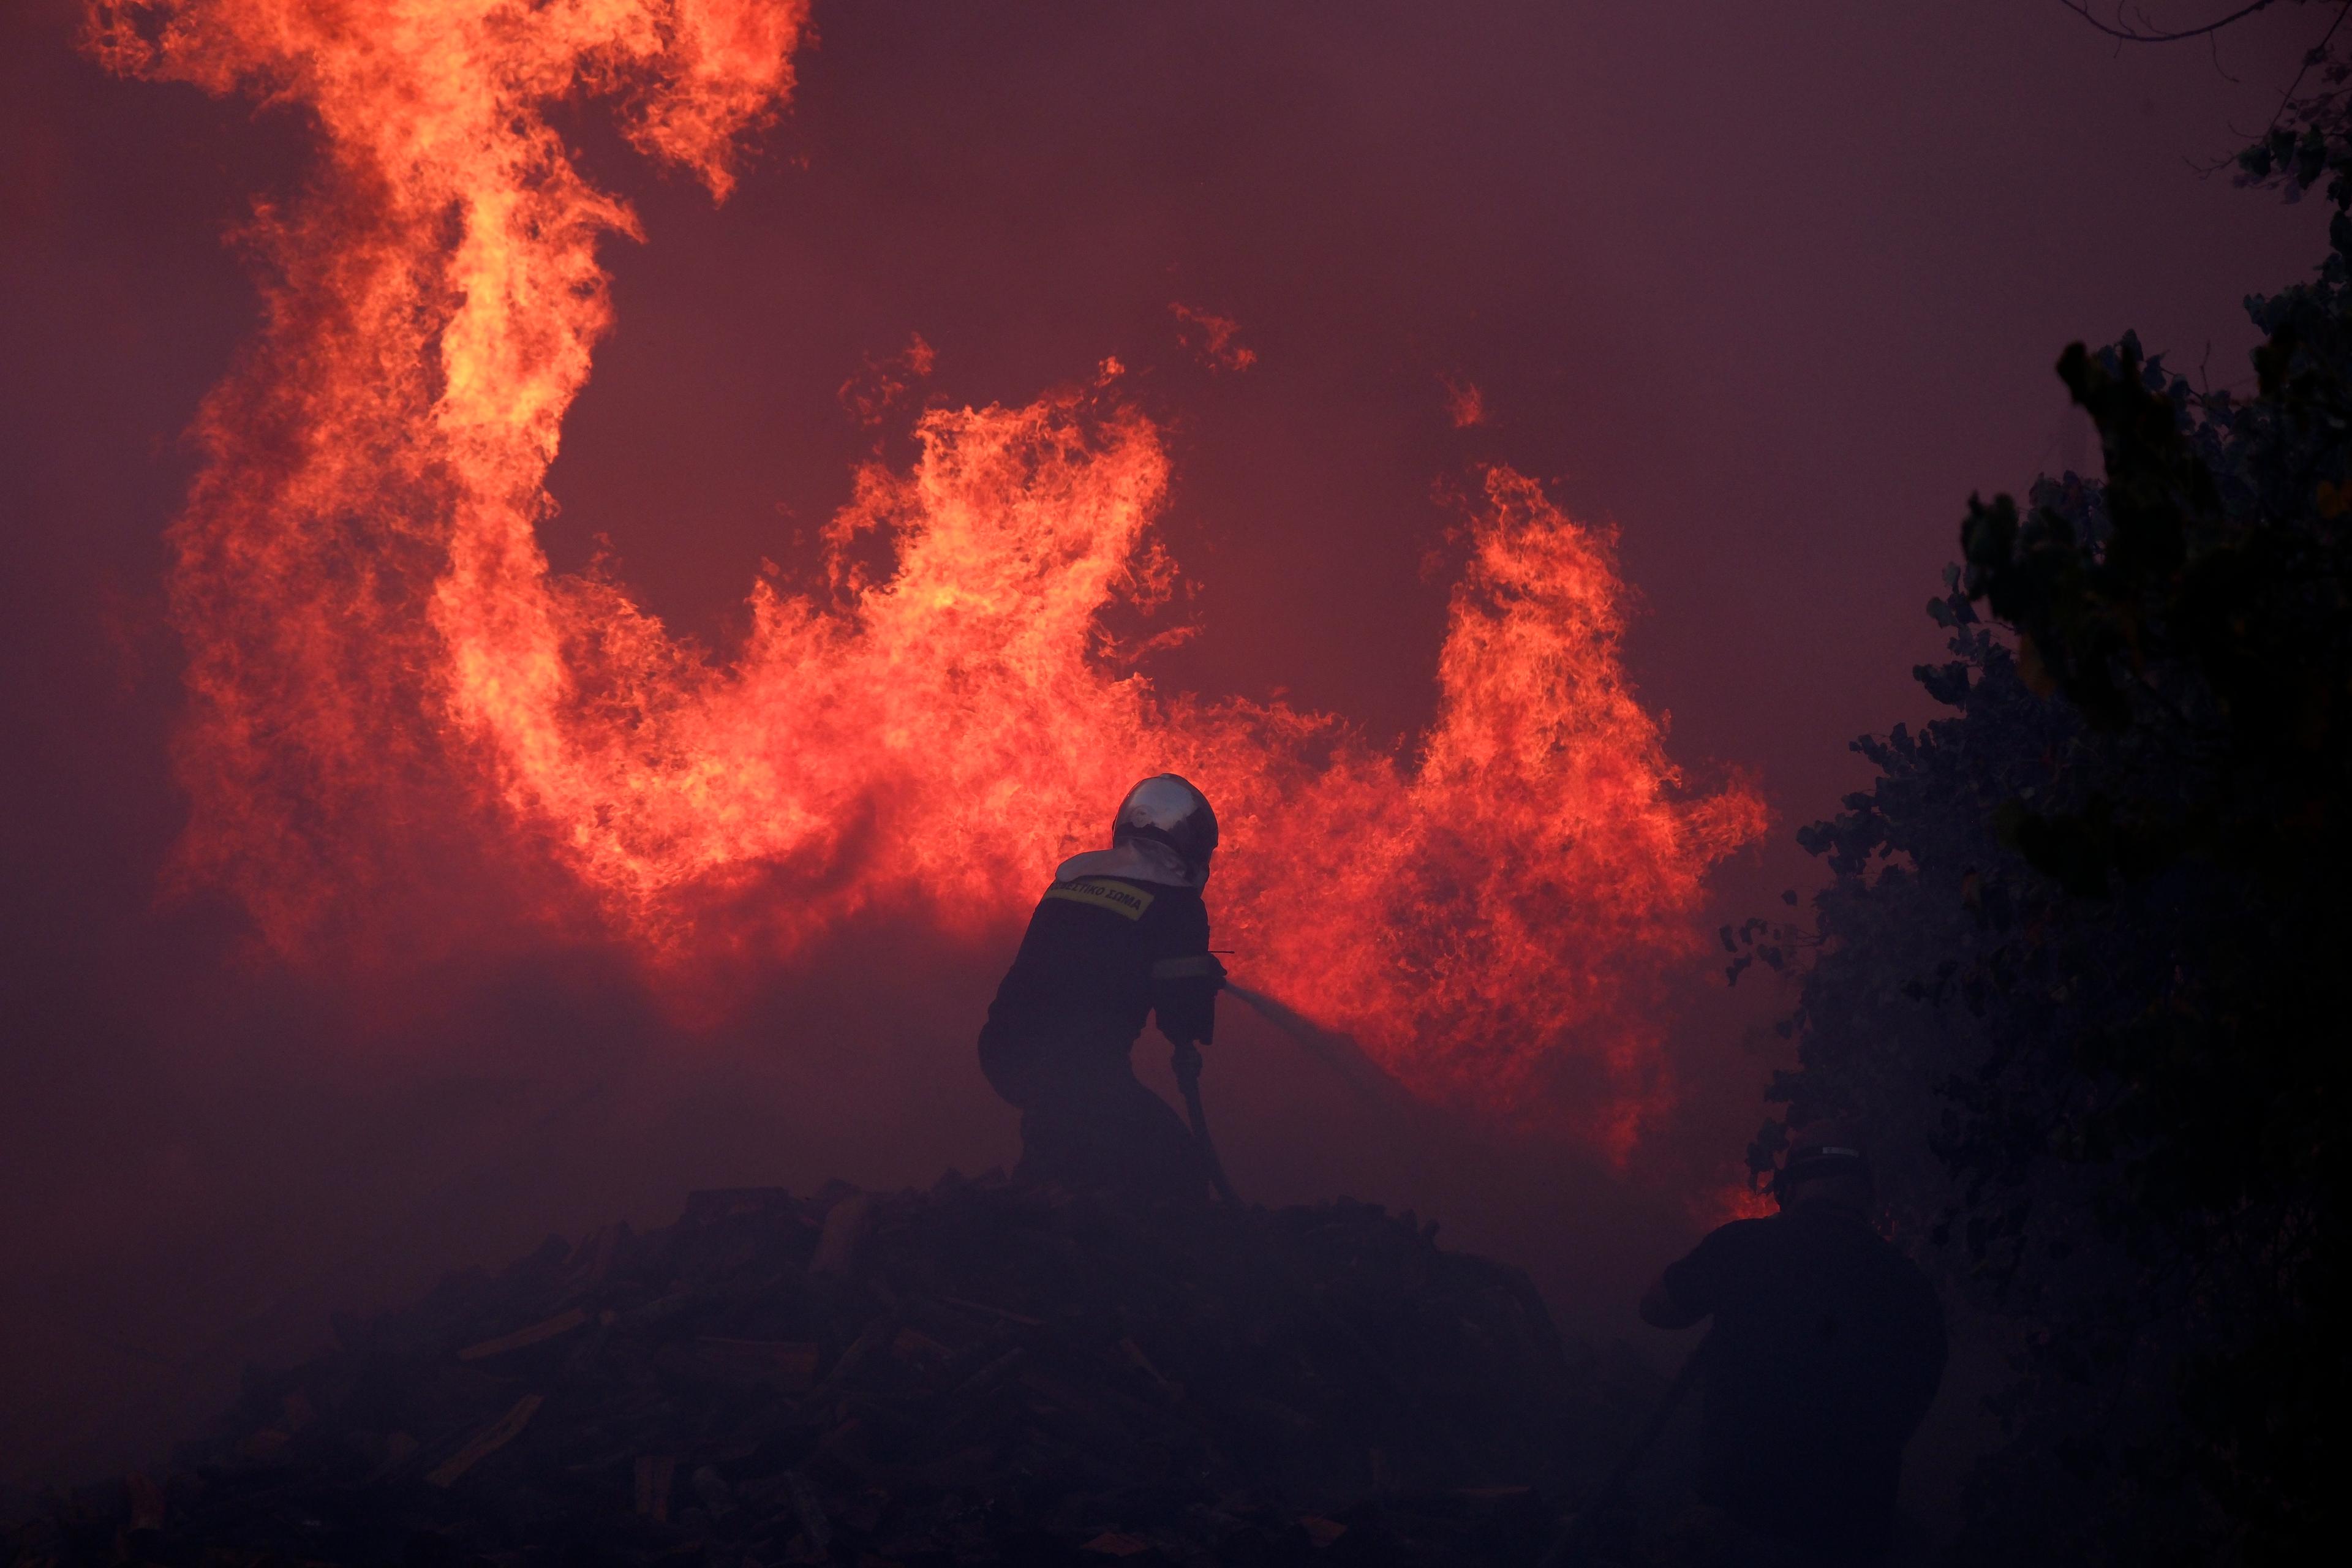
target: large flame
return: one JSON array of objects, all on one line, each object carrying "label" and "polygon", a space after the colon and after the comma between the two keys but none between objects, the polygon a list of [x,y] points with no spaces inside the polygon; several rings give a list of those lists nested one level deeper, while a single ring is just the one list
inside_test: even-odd
[{"label": "large flame", "polygon": [[[1105,653],[1104,611],[1164,595],[1172,567],[1149,531],[1169,477],[1158,432],[1104,380],[1023,406],[930,412],[911,472],[869,468],[830,531],[835,580],[802,593],[761,580],[743,644],[724,660],[672,637],[605,576],[552,574],[535,537],[562,424],[613,314],[594,248],[604,232],[636,233],[629,207],[583,179],[545,113],[585,93],[614,98],[635,144],[727,193],[738,143],[787,98],[804,0],[154,0],[92,6],[90,45],[115,69],[292,103],[314,120],[322,157],[302,201],[256,216],[266,322],[198,418],[207,462],[173,533],[173,620],[188,648],[190,704],[176,762],[193,803],[179,871],[234,891],[282,954],[476,940],[497,923],[621,939],[676,988],[719,963],[786,963],[860,910],[913,911],[956,934],[1000,931],[1027,905],[1056,858],[1098,841],[1105,809],[1139,773],[1172,768],[1206,787],[1229,826],[1212,898],[1242,965],[1366,1045],[1422,1093],[1570,1126],[1620,1152],[1664,1097],[1651,994],[1688,945],[1704,869],[1761,829],[1762,806],[1744,787],[1689,799],[1619,668],[1622,593],[1605,533],[1575,524],[1516,473],[1488,474],[1440,665],[1441,716],[1410,761],[1367,747],[1338,721],[1273,706],[1166,699]],[[887,572],[861,574],[861,536],[878,531],[896,550]]]}]

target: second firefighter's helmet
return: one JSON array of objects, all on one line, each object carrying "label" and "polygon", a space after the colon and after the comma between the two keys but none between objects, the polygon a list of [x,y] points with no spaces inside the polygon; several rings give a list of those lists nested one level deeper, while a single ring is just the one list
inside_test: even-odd
[{"label": "second firefighter's helmet", "polygon": [[1199,789],[1179,775],[1164,773],[1139,782],[1124,797],[1115,817],[1112,838],[1114,846],[1132,838],[1152,839],[1174,848],[1198,878],[1205,879],[1218,839],[1217,821],[1210,804]]},{"label": "second firefighter's helmet", "polygon": [[1841,1126],[1815,1124],[1793,1141],[1773,1179],[1770,1191],[1784,1203],[1799,1185],[1818,1181],[1843,1181],[1850,1189],[1868,1193],[1872,1184],[1872,1169],[1868,1157],[1853,1137]]}]

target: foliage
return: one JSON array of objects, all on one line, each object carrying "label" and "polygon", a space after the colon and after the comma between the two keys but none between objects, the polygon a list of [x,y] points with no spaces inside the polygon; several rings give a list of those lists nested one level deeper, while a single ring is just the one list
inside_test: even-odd
[{"label": "foliage", "polygon": [[[1856,742],[1878,777],[1800,839],[1832,873],[1808,931],[1757,921],[1724,935],[1738,971],[1759,961],[1802,980],[1789,1019],[1801,1064],[1772,1085],[1791,1125],[1824,1117],[1860,1122],[1876,1146],[1890,1218],[2002,1342],[2015,1377],[1996,1401],[2006,1439],[1973,1478],[1965,1557],[2062,1562],[2284,1561],[2316,1529],[2333,1481],[2333,1417],[2348,1393],[2334,1328],[2345,1303],[2340,1129],[2346,1083],[2341,966],[2352,946],[2352,495],[2346,439],[2352,384],[2352,142],[2327,132],[2335,247],[2315,281],[2248,304],[2263,333],[2254,396],[2196,391],[2129,338],[2097,353],[2070,347],[2058,372],[2101,432],[2105,479],[2042,479],[2027,502],[1970,500],[1962,553],[1928,612],[1951,631],[1949,661],[1915,672],[1951,717]],[[1761,1169],[1784,1134],[1773,1122],[1750,1155]]]}]

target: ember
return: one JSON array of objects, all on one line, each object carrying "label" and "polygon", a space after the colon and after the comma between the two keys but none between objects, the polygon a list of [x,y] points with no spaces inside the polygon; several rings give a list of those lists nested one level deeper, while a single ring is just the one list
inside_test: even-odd
[{"label": "ember", "polygon": [[557,1239],[501,1274],[457,1273],[407,1310],[336,1323],[340,1347],[294,1369],[248,1372],[244,1397],[212,1438],[184,1447],[179,1474],[85,1490],[16,1530],[15,1559],[311,1562],[1037,1563],[1128,1555],[1148,1562],[1529,1562],[1655,1396],[1656,1379],[1563,1343],[1523,1273],[1435,1246],[1435,1226],[1356,1203],[1152,1218],[950,1173],[929,1193],[865,1194],[838,1184],[806,1200],[775,1188],[696,1193],[677,1225],[640,1237],[616,1226],[572,1247]]}]

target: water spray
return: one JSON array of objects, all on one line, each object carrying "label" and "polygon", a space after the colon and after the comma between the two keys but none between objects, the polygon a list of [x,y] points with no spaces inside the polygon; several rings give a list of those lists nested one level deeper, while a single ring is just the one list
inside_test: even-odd
[{"label": "water spray", "polygon": [[1412,1107],[1413,1098],[1349,1035],[1320,1026],[1278,999],[1228,980],[1223,988],[1297,1041],[1348,1084],[1364,1102],[1381,1110],[1398,1110]]}]

